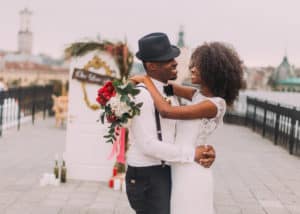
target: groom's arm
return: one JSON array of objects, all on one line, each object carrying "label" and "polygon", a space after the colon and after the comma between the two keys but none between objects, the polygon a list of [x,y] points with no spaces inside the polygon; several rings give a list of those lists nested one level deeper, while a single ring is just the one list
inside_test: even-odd
[{"label": "groom's arm", "polygon": [[141,109],[141,114],[133,119],[131,129],[131,134],[135,139],[135,143],[138,148],[142,152],[146,155],[170,162],[193,162],[195,159],[200,160],[200,151],[196,152],[194,146],[187,146],[177,145],[160,141],[157,138],[156,132],[155,119],[153,111],[153,102],[148,92],[142,89],[140,94],[137,97],[137,102],[143,102],[143,105]]}]

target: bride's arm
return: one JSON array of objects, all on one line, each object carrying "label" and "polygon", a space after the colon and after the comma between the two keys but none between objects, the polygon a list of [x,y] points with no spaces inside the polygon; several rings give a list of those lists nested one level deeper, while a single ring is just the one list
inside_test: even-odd
[{"label": "bride's arm", "polygon": [[187,99],[191,101],[193,96],[196,91],[196,89],[192,87],[183,86],[178,84],[172,83],[171,84],[173,87],[173,91],[176,96],[181,97]]},{"label": "bride's arm", "polygon": [[208,100],[197,104],[185,106],[171,106],[163,97],[159,92],[149,77],[145,77],[144,82],[153,99],[155,105],[157,109],[160,113],[162,117],[173,119],[180,119],[184,120],[188,119],[207,118],[211,118],[216,116],[217,114],[217,108],[215,104]]},{"label": "bride's arm", "polygon": [[[181,97],[187,99],[191,101],[193,96],[196,91],[196,89],[192,87],[183,86],[178,84],[173,83],[169,83],[173,86],[173,91],[176,96]],[[136,75],[131,77],[128,79],[132,81],[132,83],[136,84],[140,83],[144,83],[145,79],[150,77],[146,76],[148,75]]]}]

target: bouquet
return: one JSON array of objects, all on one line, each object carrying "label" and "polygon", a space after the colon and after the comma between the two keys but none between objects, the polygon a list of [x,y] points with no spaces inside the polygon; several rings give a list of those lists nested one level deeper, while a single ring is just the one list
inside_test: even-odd
[{"label": "bouquet", "polygon": [[134,99],[137,94],[139,94],[140,90],[136,88],[134,84],[130,82],[124,83],[119,80],[115,80],[106,82],[105,85],[98,90],[97,102],[100,104],[103,111],[100,117],[100,119],[103,125],[106,121],[110,124],[108,128],[108,132],[104,137],[107,143],[113,143],[113,149],[110,157],[117,153],[117,162],[121,163],[125,163],[125,147],[127,142],[128,136],[128,128],[130,120],[135,116],[140,114],[140,109],[143,103],[136,103]]}]

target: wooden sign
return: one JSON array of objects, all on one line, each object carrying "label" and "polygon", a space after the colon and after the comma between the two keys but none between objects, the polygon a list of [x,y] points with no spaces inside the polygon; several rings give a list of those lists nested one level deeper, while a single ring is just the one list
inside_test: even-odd
[{"label": "wooden sign", "polygon": [[92,83],[90,84],[104,85],[104,83],[110,80],[113,80],[114,78],[110,76],[103,75],[93,72],[84,69],[76,68],[75,68],[72,75],[72,79],[76,79],[83,82]]}]

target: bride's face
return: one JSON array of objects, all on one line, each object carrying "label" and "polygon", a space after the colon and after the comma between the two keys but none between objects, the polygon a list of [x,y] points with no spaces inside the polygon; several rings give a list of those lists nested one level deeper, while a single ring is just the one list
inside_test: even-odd
[{"label": "bride's face", "polygon": [[191,74],[191,82],[194,84],[200,84],[201,82],[200,72],[196,67],[192,61],[189,66],[189,67]]}]

